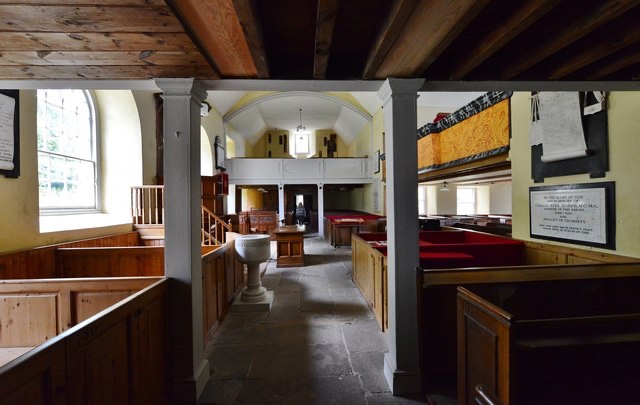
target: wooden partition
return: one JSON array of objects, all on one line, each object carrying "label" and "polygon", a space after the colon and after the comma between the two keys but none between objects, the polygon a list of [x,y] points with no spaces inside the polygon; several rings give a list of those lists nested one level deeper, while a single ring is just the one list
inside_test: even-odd
[{"label": "wooden partition", "polygon": [[112,247],[90,248],[59,248],[55,251],[57,268],[57,274],[61,277],[122,277],[145,276],[164,276],[164,247],[146,246],[147,247],[136,246],[134,247]]},{"label": "wooden partition", "polygon": [[235,259],[235,253],[234,242],[230,241],[224,245],[209,252],[203,255],[202,260],[202,277],[203,299],[204,329],[203,329],[205,342],[207,342],[217,329],[220,323],[228,311],[229,306],[235,295],[244,284],[244,272],[243,265]]},{"label": "wooden partition", "polygon": [[[387,257],[379,251],[371,247],[368,242],[358,235],[352,235],[352,277],[354,282],[361,292],[363,296],[374,312],[376,319],[383,332],[388,328],[388,320],[387,299],[388,295],[387,284]],[[377,233],[377,235],[383,236],[386,241],[386,234],[382,233]]]},{"label": "wooden partition", "polygon": [[23,280],[12,280],[0,281],[0,319],[2,319],[2,333],[0,333],[0,347],[31,347],[39,345],[110,306],[147,287],[158,280],[157,276],[142,278],[114,278]]},{"label": "wooden partition", "polygon": [[474,404],[476,387],[481,384],[503,404],[566,403],[604,403],[617,404],[638,402],[637,383],[640,377],[640,305],[636,298],[640,283],[640,276],[633,277],[580,280],[557,280],[546,282],[514,282],[472,292],[463,287],[458,287],[458,400],[460,404]]},{"label": "wooden partition", "polygon": [[450,378],[455,382],[456,370],[456,290],[458,286],[478,288],[479,285],[489,289],[502,284],[518,282],[545,282],[549,281],[636,277],[640,276],[640,263],[601,263],[599,264],[569,265],[545,265],[449,269],[435,269],[423,270],[419,275],[418,281],[422,288],[419,297],[419,318],[421,367],[426,389],[430,387],[432,382]]},{"label": "wooden partition", "polygon": [[[139,280],[122,280],[123,283],[145,283],[145,288],[97,316],[92,317],[69,329],[28,353],[0,368],[0,396],[3,404],[80,404],[107,403],[111,404],[142,403],[169,404],[168,382],[166,317],[168,302],[169,279],[148,278]],[[104,287],[125,291],[128,287],[112,279],[95,281]],[[93,281],[82,280],[83,285]]]},{"label": "wooden partition", "polygon": [[0,280],[15,279],[44,279],[60,277],[57,271],[55,255],[58,248],[104,247],[110,247],[117,246],[121,247],[136,246],[140,244],[138,232],[127,232],[127,233],[64,243],[9,253],[0,254]]},{"label": "wooden partition", "polygon": [[530,265],[539,264],[543,265],[560,264],[584,264],[607,263],[627,263],[640,262],[640,259],[633,258],[585,249],[555,245],[551,244],[529,241],[525,241],[525,263]]}]

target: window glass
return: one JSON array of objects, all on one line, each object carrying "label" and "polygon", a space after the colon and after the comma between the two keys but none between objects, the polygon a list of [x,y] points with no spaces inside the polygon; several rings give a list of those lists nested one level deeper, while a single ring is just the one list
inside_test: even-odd
[{"label": "window glass", "polygon": [[476,197],[475,188],[464,188],[458,187],[456,196],[457,198],[457,215],[474,215],[475,213]]},{"label": "window glass", "polygon": [[295,153],[298,154],[308,154],[309,152],[309,135],[307,134],[296,134],[295,137]]},{"label": "window glass", "polygon": [[37,135],[39,194],[41,210],[88,209],[97,209],[97,189],[96,182],[97,176],[96,139],[93,106],[88,92],[81,90],[68,90],[46,89],[37,91]]}]

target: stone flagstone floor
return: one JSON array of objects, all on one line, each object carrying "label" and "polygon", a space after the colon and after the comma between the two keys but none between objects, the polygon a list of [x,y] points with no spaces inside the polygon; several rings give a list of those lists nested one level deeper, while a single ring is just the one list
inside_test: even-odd
[{"label": "stone flagstone floor", "polygon": [[374,316],[351,279],[351,248],[334,248],[321,237],[308,235],[305,239],[305,266],[298,268],[276,269],[275,257],[260,269],[264,272],[261,283],[269,290],[274,291],[274,302],[270,313],[228,313],[207,350],[210,367],[210,379],[200,399],[201,404],[409,404],[426,403],[426,400],[394,397],[390,392],[383,374],[383,356],[388,349],[385,335],[381,332]]}]

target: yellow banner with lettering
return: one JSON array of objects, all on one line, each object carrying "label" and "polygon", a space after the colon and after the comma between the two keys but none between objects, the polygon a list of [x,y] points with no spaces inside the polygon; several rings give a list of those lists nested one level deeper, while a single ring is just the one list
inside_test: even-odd
[{"label": "yellow banner with lettering", "polygon": [[503,149],[509,145],[510,129],[510,108],[509,99],[506,99],[438,133],[432,133],[418,140],[418,168],[423,169],[434,168],[453,163],[466,163],[469,159],[491,151]]}]

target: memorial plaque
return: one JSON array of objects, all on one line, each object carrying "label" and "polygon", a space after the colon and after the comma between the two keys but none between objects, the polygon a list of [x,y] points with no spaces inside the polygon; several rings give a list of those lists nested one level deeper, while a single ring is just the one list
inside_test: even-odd
[{"label": "memorial plaque", "polygon": [[612,181],[602,183],[589,183],[559,186],[535,187],[530,189],[530,233],[531,237],[606,248],[615,250],[615,185]]}]

